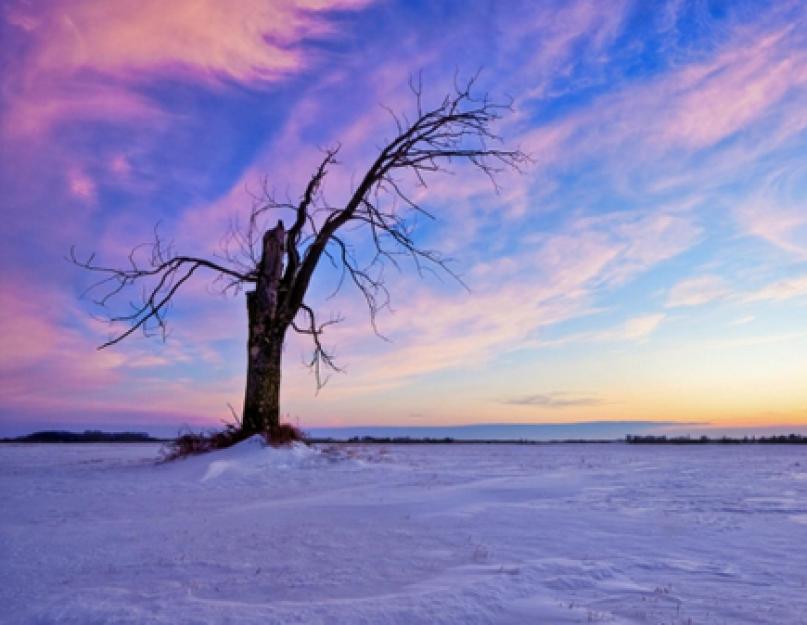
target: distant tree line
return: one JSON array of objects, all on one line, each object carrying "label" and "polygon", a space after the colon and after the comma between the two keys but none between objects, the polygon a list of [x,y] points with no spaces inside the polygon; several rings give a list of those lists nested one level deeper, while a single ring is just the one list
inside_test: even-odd
[{"label": "distant tree line", "polygon": [[4,442],[31,443],[113,443],[162,442],[162,439],[155,438],[144,432],[105,432],[97,430],[86,430],[82,432],[76,432],[53,430],[47,431],[38,431],[28,435],[15,438],[8,438],[0,439]]},{"label": "distant tree line", "polygon": [[567,443],[614,443],[619,441],[611,440],[570,439],[542,441],[526,439],[457,439],[450,437],[396,437],[355,436],[345,439],[338,439],[331,437],[325,437],[305,438],[308,443],[349,443],[372,444],[493,444],[539,445]]},{"label": "distant tree line", "polygon": [[628,444],[664,444],[687,445],[710,444],[728,444],[732,445],[741,444],[807,444],[807,436],[795,434],[770,436],[733,438],[729,437],[711,438],[707,436],[694,437],[686,436],[671,437],[646,435],[647,436],[629,435],[625,439]]},{"label": "distant tree line", "polygon": [[[513,440],[491,439],[456,439],[449,437],[397,437],[355,436],[345,439],[306,437],[301,436],[309,443],[399,444],[507,444],[534,445],[582,443],[618,443],[618,440],[567,439],[543,441],[524,439]],[[120,443],[165,442],[165,439],[155,438],[144,432],[105,432],[98,430],[87,430],[80,432],[49,430],[35,432],[29,435],[13,438],[1,438],[0,442],[12,443]],[[795,434],[770,436],[733,438],[727,437],[711,438],[705,435],[700,437],[680,436],[676,437],[645,435],[626,435],[625,442],[629,444],[662,444],[685,445],[720,444],[736,445],[741,444],[807,444],[807,436]]]}]

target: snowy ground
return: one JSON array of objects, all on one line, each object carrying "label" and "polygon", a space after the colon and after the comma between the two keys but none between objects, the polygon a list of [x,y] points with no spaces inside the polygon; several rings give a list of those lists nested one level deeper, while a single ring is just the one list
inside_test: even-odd
[{"label": "snowy ground", "polygon": [[249,441],[234,449],[169,464],[153,464],[159,448],[148,445],[2,445],[0,454],[0,623],[96,624],[355,624],[482,623],[560,625],[569,623],[742,624],[800,625],[807,623],[807,449],[795,446],[691,447],[596,445],[335,446],[327,450],[266,450]]}]

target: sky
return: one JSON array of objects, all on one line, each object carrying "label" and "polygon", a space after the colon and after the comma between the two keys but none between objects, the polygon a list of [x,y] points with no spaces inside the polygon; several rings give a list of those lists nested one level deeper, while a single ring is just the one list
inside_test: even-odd
[{"label": "sky", "polygon": [[329,175],[325,195],[336,205],[396,128],[386,109],[412,115],[411,76],[422,76],[425,103],[438,103],[459,77],[478,75],[477,91],[513,105],[495,129],[507,146],[521,149],[533,159],[523,171],[500,174],[498,192],[484,176],[462,165],[411,190],[438,219],[417,222],[417,242],[450,255],[468,290],[446,275],[418,275],[410,265],[387,273],[393,306],[377,318],[384,341],[373,333],[361,295],[347,287],[330,299],[336,275],[324,267],[310,290],[320,315],[345,317],[324,338],[342,368],[320,392],[304,362],[309,347],[301,337],[290,337],[285,348],[281,411],[302,427],[456,425],[481,423],[662,422],[688,429],[807,432],[807,9],[801,1],[659,2],[622,1],[502,2],[327,0],[174,0],[6,0],[0,8],[0,266],[0,434],[50,427],[164,430],[217,426],[240,410],[245,375],[246,316],[244,294],[223,294],[206,274],[177,295],[166,341],[138,336],[99,352],[111,331],[84,292],[92,277],[66,261],[71,246],[110,265],[124,265],[131,248],[150,239],[155,223],[182,254],[215,257],[229,224],[246,214],[263,184],[297,199],[326,148],[341,144],[340,163]]}]

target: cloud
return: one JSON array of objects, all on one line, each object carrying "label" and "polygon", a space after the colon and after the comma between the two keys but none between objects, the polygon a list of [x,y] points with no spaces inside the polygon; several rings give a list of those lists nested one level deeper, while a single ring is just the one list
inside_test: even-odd
[{"label": "cloud", "polygon": [[679,282],[669,289],[665,306],[669,308],[678,307],[687,307],[698,306],[726,298],[731,294],[731,290],[723,279],[715,275],[705,275],[686,279]]},{"label": "cloud", "polygon": [[64,328],[62,316],[68,310],[75,311],[66,296],[28,285],[19,280],[3,281],[0,291],[0,339],[5,347],[0,358],[0,368],[3,372],[3,397],[6,402],[25,401],[36,401],[38,396],[47,397],[59,389],[64,390],[74,385],[85,390],[95,389],[108,383],[116,377],[114,371],[124,360],[120,353],[99,353],[93,358],[76,356],[95,352],[90,343],[77,330]]},{"label": "cloud", "polygon": [[700,240],[702,231],[693,215],[657,210],[656,212],[644,211],[621,211],[603,215],[585,216],[570,220],[567,226],[551,233],[526,236],[524,248],[529,249],[529,243],[533,242],[538,245],[534,252],[525,252],[519,263],[519,267],[533,267],[536,271],[550,275],[555,288],[572,291],[576,285],[591,288],[613,288],[624,284],[658,264],[687,250]]},{"label": "cloud", "polygon": [[[500,47],[511,55],[524,55],[519,65],[521,71],[503,72],[498,81],[504,81],[503,90],[512,93],[518,91],[526,102],[556,97],[588,86],[600,67],[608,61],[607,49],[623,31],[630,2],[616,0],[606,4],[588,1],[542,5],[528,2],[525,6],[530,10],[525,16],[515,5],[507,11],[507,28],[502,28]],[[527,86],[519,80],[529,75]],[[583,78],[582,66],[589,70]]]},{"label": "cloud", "polygon": [[599,340],[619,340],[623,339],[628,340],[641,340],[646,338],[655,331],[665,318],[665,314],[650,314],[632,318],[626,321],[621,331],[614,333],[604,333],[600,335]]},{"label": "cloud", "polygon": [[[807,50],[800,35],[807,22],[802,12],[793,24],[773,26],[765,20],[754,26],[740,25],[723,33],[722,42],[713,53],[685,59],[645,80],[622,80],[583,107],[575,108],[525,132],[525,145],[535,144],[541,167],[567,168],[590,159],[607,170],[613,180],[628,186],[636,184],[631,175],[639,171],[642,191],[681,175],[675,186],[692,190],[692,184],[707,187],[716,183],[715,170],[735,177],[740,164],[758,160],[760,149],[767,150],[800,133],[805,128],[804,96],[807,85]],[[716,155],[707,166],[693,167],[692,158],[712,151],[720,152],[723,163]],[[738,151],[731,141],[749,136],[749,145]],[[542,143],[551,146],[551,158],[542,158]]]},{"label": "cloud", "polygon": [[746,302],[769,301],[781,301],[807,295],[807,275],[802,275],[785,278],[767,285],[755,291],[746,294],[742,297],[742,301]]},{"label": "cloud", "polygon": [[333,33],[326,14],[333,10],[354,9],[366,4],[365,0],[282,1],[242,0],[235,3],[223,4],[214,0],[177,0],[167,3],[156,0],[118,0],[112,5],[102,0],[63,0],[52,4],[47,12],[39,11],[24,2],[13,3],[6,11],[6,20],[20,27],[36,44],[31,58],[36,72],[60,74],[86,69],[113,74],[121,72],[148,72],[166,75],[186,75],[215,80],[228,79],[244,82],[276,79],[304,66],[306,62],[300,43],[305,38]]},{"label": "cloud", "polygon": [[0,128],[3,134],[10,139],[24,141],[45,136],[59,122],[115,121],[121,123],[153,123],[170,119],[169,115],[154,102],[111,81],[107,84],[77,80],[66,84],[63,77],[26,85],[24,90],[6,97],[7,111]]},{"label": "cloud", "polygon": [[559,408],[589,406],[596,406],[605,403],[602,398],[591,396],[580,396],[564,392],[557,392],[546,394],[537,394],[517,396],[501,400],[501,403],[509,405],[538,406],[552,408]]},{"label": "cloud", "polygon": [[632,317],[613,327],[600,330],[575,333],[550,340],[538,340],[534,342],[537,347],[559,347],[578,343],[636,342],[645,340],[652,335],[665,319],[666,315],[659,313]]},{"label": "cloud", "polygon": [[684,69],[654,95],[671,97],[670,115],[660,115],[662,137],[667,141],[698,148],[711,145],[747,126],[767,111],[787,93],[807,81],[807,73],[804,69],[807,53],[793,46],[796,26],[790,25],[777,32],[765,32],[749,42],[746,33],[738,34],[743,43],[735,42],[714,59],[702,64]]},{"label": "cloud", "polygon": [[159,114],[159,108],[139,94],[135,84],[149,78],[170,77],[218,85],[224,82],[265,83],[277,81],[305,68],[310,59],[301,43],[308,38],[335,34],[327,16],[330,11],[361,8],[366,0],[313,0],[269,2],[254,0],[224,3],[213,0],[119,0],[112,4],[99,0],[62,0],[51,4],[46,12],[21,0],[6,5],[3,19],[17,30],[9,30],[25,52],[3,80],[10,106],[4,130],[12,134],[43,133],[56,121],[72,118],[108,118],[122,120]]},{"label": "cloud", "polygon": [[0,288],[0,341],[5,346],[0,355],[0,395],[3,399],[3,411],[17,416],[29,414],[57,416],[66,412],[92,414],[130,412],[135,405],[138,411],[153,413],[153,421],[159,421],[161,414],[175,415],[182,411],[192,423],[216,415],[227,416],[226,404],[241,393],[239,380],[219,374],[220,378],[201,385],[177,374],[166,376],[164,372],[177,366],[189,368],[206,359],[205,343],[171,342],[154,353],[153,344],[135,340],[114,349],[97,350],[98,338],[104,334],[104,325],[87,317],[66,294],[19,279],[5,280]]},{"label": "cloud", "polygon": [[598,331],[583,333],[561,338],[552,344],[584,341],[589,342],[634,341],[640,341],[649,337],[660,325],[665,319],[666,315],[659,313],[631,317],[616,327]]},{"label": "cloud", "polygon": [[[677,283],[669,290],[665,306],[669,308],[699,306],[717,301],[728,301],[740,303],[745,303],[767,301],[782,301],[807,295],[807,275],[795,275],[777,280],[753,290],[738,291],[729,287],[723,278],[715,275],[705,275],[686,279]],[[735,321],[733,325],[741,325],[754,320],[754,316],[745,316]]]},{"label": "cloud", "polygon": [[96,184],[87,174],[79,169],[74,167],[69,170],[67,177],[68,191],[74,196],[84,201],[91,202],[96,199]]},{"label": "cloud", "polygon": [[773,246],[801,260],[807,260],[807,208],[800,202],[781,197],[781,186],[774,181],[762,185],[757,191],[757,197],[752,201],[738,206],[734,213],[740,227],[748,234],[762,239]]}]

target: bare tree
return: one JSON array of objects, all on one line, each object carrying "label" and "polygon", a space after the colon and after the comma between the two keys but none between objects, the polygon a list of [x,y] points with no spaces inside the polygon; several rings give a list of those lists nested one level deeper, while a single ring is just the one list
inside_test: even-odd
[{"label": "bare tree", "polygon": [[[397,264],[399,256],[410,256],[419,270],[432,265],[456,277],[440,252],[419,247],[413,237],[412,216],[434,217],[414,198],[410,188],[426,187],[429,175],[445,172],[454,162],[467,162],[489,178],[496,189],[496,175],[506,168],[517,168],[528,159],[520,150],[504,149],[492,126],[510,107],[473,94],[474,79],[457,87],[434,107],[424,108],[420,82],[411,82],[416,108],[413,120],[389,111],[396,128],[395,138],[387,142],[360,178],[344,204],[332,207],[323,197],[323,184],[329,170],[337,164],[338,147],[327,150],[298,201],[280,201],[264,186],[264,192],[253,205],[245,228],[232,228],[222,255],[214,260],[177,254],[170,243],[163,242],[156,230],[152,244],[133,249],[127,267],[119,268],[97,264],[94,254],[82,260],[71,250],[72,262],[102,276],[89,290],[102,294],[95,301],[103,307],[130,287],[141,286],[142,300],[123,314],[108,314],[106,318],[121,330],[99,348],[110,347],[138,331],[165,333],[165,317],[176,293],[198,272],[211,271],[226,292],[253,285],[255,289],[246,291],[249,330],[246,387],[241,424],[246,433],[262,432],[272,435],[279,427],[279,399],[283,343],[289,330],[309,336],[314,346],[309,364],[314,369],[318,386],[323,383],[322,371],[337,367],[321,341],[324,330],[339,318],[321,322],[306,298],[312,278],[323,256],[330,260],[364,297],[375,329],[375,314],[390,301],[382,273],[385,264]],[[349,224],[363,229],[374,254],[362,263],[343,234]],[[269,229],[262,223],[267,215],[291,215],[288,229],[281,219]]]}]

